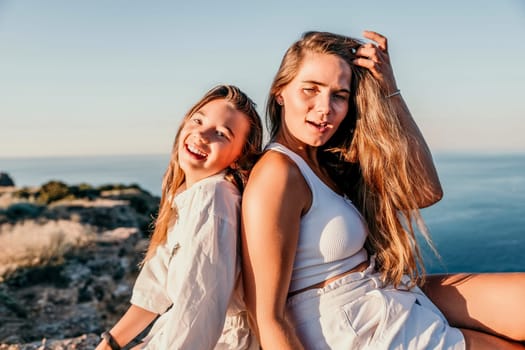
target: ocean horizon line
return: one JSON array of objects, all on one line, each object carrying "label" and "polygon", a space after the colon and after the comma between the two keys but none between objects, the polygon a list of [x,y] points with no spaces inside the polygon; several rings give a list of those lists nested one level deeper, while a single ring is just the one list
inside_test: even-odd
[{"label": "ocean horizon line", "polygon": [[[157,152],[159,153],[126,153],[118,154],[120,153],[102,154],[81,154],[73,155],[75,154],[51,155],[18,155],[14,156],[8,155],[0,155],[0,160],[11,160],[22,159],[26,160],[35,159],[65,159],[72,158],[70,159],[87,158],[102,158],[125,157],[138,157],[155,156],[160,157],[165,156],[169,156],[169,153]],[[525,154],[525,151],[522,152]]]},{"label": "ocean horizon line", "polygon": [[[170,154],[165,152],[153,152],[149,153],[119,153],[97,154],[66,154],[32,155],[0,155],[0,160],[10,160],[23,159],[27,160],[34,159],[60,159],[99,158],[130,157],[145,157],[149,156],[158,157],[169,157]],[[525,156],[525,150],[471,150],[460,149],[456,150],[437,150],[431,151],[434,157],[451,156],[485,157],[490,156]]]}]

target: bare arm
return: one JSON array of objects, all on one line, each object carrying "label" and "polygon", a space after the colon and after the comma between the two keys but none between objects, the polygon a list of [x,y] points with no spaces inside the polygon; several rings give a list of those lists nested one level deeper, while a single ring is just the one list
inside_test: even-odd
[{"label": "bare arm", "polygon": [[[167,270],[165,261],[169,258],[168,250],[163,247],[159,247],[153,257],[145,263],[140,272],[135,283],[131,300],[132,304],[121,318],[110,331],[111,334],[118,344],[122,347],[126,345],[145,329],[158,315],[163,313],[171,305],[171,301],[166,294],[164,290]],[[96,350],[111,349],[105,340],[97,346]]]},{"label": "bare arm", "polygon": [[[420,130],[412,116],[401,94],[396,94],[388,98],[392,104],[396,111],[401,125],[408,133],[411,150],[410,155],[414,159],[411,163],[419,165],[413,171],[423,172],[423,177],[427,179],[426,190],[415,191],[420,208],[429,206],[440,200],[443,196],[443,192],[430,150]],[[376,44],[368,43],[358,49],[357,54],[358,58],[354,61],[355,64],[369,69],[382,86],[385,96],[389,96],[398,90],[390,60],[388,53],[388,46],[387,39],[383,36],[375,32],[369,31],[364,31],[364,37],[374,41]]]},{"label": "bare arm", "polygon": [[[110,331],[111,334],[120,346],[123,347],[131,341],[147,327],[158,315],[154,313],[134,305],[131,305],[126,312]],[[97,347],[96,350],[105,350],[110,348],[106,341],[102,341]]]},{"label": "bare arm", "polygon": [[286,156],[269,151],[259,161],[251,173],[243,198],[242,207],[243,228],[242,232],[243,268],[243,276],[248,309],[250,316],[256,323],[258,335],[263,349],[303,349],[292,328],[285,318],[285,305],[288,292],[298,239],[301,214],[310,201],[308,188],[304,179],[295,165]]}]

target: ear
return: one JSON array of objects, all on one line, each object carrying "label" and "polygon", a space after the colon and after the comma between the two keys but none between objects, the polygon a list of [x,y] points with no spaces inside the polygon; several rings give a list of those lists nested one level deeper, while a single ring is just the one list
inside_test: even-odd
[{"label": "ear", "polygon": [[277,94],[279,95],[276,95],[276,99],[277,103],[281,106],[285,105],[284,104],[283,98],[281,94]]}]

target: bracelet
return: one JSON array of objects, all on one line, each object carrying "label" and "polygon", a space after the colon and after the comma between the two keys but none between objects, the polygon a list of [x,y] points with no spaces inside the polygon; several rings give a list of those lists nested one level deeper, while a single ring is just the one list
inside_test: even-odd
[{"label": "bracelet", "polygon": [[102,333],[100,337],[107,342],[111,349],[114,350],[121,350],[121,347],[109,331],[106,331]]},{"label": "bracelet", "polygon": [[400,89],[395,90],[393,93],[392,93],[385,96],[386,99],[388,99],[397,95],[400,95],[401,93]]}]

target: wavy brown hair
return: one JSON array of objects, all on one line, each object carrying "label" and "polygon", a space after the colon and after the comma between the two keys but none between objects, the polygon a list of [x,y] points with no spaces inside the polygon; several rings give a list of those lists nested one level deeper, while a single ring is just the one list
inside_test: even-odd
[{"label": "wavy brown hair", "polygon": [[369,231],[366,247],[370,254],[375,254],[378,268],[386,282],[399,286],[403,275],[408,275],[414,285],[419,279],[423,281],[425,271],[418,243],[416,239],[416,227],[420,231],[431,247],[435,251],[419,211],[415,191],[429,191],[423,171],[419,171],[423,165],[409,156],[409,134],[402,128],[391,103],[385,98],[380,86],[369,70],[353,64],[356,50],[364,43],[356,39],[336,34],[324,32],[307,32],[287,50],[272,84],[267,104],[267,122],[272,138],[277,136],[282,126],[282,107],[277,102],[276,97],[297,75],[304,57],[307,53],[325,54],[338,56],[348,63],[352,71],[348,113],[336,132],[326,144],[318,148],[318,155],[320,162],[327,170],[342,192],[351,198],[363,215],[367,223]]},{"label": "wavy brown hair", "polygon": [[249,131],[240,155],[233,166],[227,168],[225,178],[235,184],[242,193],[250,170],[261,152],[263,133],[261,119],[256,110],[256,104],[243,92],[238,87],[231,85],[219,85],[209,91],[187,112],[180,125],[173,144],[169,164],[162,181],[162,193],[157,217],[155,221],[154,228],[146,254],[145,261],[154,255],[157,247],[166,241],[168,229],[176,222],[177,210],[172,204],[177,191],[185,181],[185,175],[179,165],[177,150],[181,131],[186,122],[198,111],[211,101],[223,99],[230,103],[235,109],[246,116],[250,125]]}]

